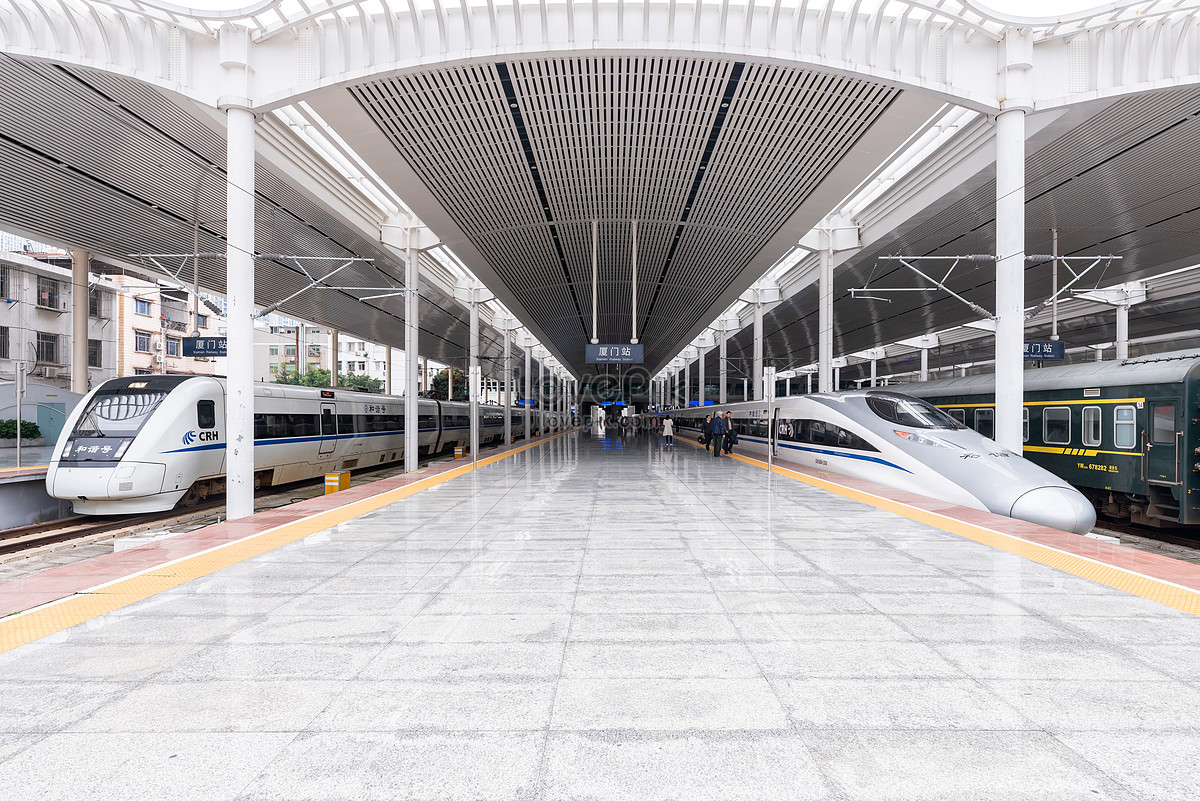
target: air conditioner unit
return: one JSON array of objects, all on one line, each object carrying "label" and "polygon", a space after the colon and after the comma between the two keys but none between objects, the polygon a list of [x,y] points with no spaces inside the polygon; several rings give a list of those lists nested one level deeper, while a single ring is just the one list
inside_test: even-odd
[{"label": "air conditioner unit", "polygon": [[155,357],[155,363],[161,364],[164,363],[165,359],[164,355],[162,353],[158,353]]},{"label": "air conditioner unit", "polygon": [[42,373],[43,377],[49,379],[55,379],[59,377],[60,373],[59,368],[49,367],[42,367]]},{"label": "air conditioner unit", "polygon": [[156,343],[156,350],[161,352],[165,350],[165,343],[161,340]]}]

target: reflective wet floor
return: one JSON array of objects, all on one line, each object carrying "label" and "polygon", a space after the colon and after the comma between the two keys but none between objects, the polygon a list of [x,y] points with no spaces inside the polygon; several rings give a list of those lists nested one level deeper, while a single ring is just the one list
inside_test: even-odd
[{"label": "reflective wet floor", "polygon": [[0,785],[5,799],[766,799],[1179,799],[1200,797],[1200,622],[1195,617],[776,475],[681,443],[573,435],[538,447],[333,528],[0,656]]}]

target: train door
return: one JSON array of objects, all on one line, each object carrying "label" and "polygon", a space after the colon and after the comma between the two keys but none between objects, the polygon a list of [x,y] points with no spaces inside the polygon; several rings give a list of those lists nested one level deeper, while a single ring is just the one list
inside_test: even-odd
[{"label": "train door", "polygon": [[1166,401],[1155,401],[1147,400],[1147,430],[1145,434],[1144,449],[1147,481],[1151,483],[1168,484],[1179,484],[1178,458],[1179,460],[1178,433],[1182,430],[1177,421],[1178,405],[1174,400]]},{"label": "train door", "polygon": [[329,454],[333,452],[335,447],[337,434],[335,406],[330,403],[321,403],[320,432],[321,436],[319,454]]}]

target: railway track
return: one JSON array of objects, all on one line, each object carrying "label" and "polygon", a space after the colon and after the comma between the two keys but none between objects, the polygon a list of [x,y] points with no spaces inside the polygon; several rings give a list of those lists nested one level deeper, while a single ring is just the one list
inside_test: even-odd
[{"label": "railway track", "polygon": [[1101,518],[1097,522],[1093,533],[1118,539],[1122,545],[1200,565],[1200,537],[1184,528],[1168,529],[1155,529]]}]

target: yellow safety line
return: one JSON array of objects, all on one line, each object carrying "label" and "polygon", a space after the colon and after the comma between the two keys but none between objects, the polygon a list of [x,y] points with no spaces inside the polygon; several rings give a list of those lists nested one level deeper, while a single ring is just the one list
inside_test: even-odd
[{"label": "yellow safety line", "polygon": [[[146,598],[312,535],[473,471],[477,466],[469,462],[464,465],[392,490],[270,529],[97,586],[63,599],[10,616],[0,621],[0,653],[45,637]],[[478,467],[484,467],[569,434],[573,429],[477,461]]]},{"label": "yellow safety line", "polygon": [[[863,491],[801,473],[772,464],[773,472],[796,480],[948,532],[1096,582],[1195,615],[1200,615],[1200,591],[1031,541]],[[731,453],[733,458],[756,467],[768,468],[765,461]]]},{"label": "yellow safety line", "polygon": [[20,467],[0,468],[0,472],[7,472],[21,470],[33,470],[37,469],[48,468],[48,465],[27,465]]}]

